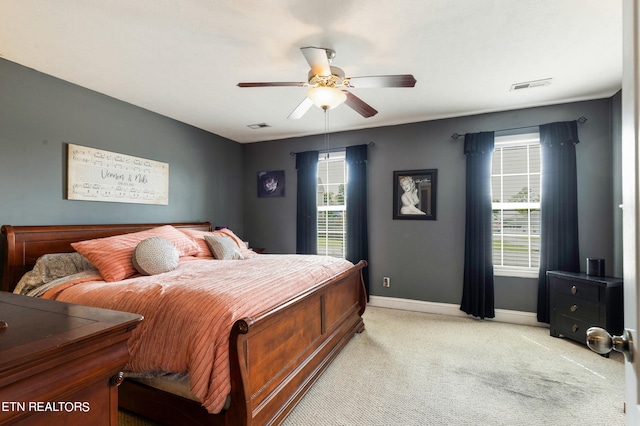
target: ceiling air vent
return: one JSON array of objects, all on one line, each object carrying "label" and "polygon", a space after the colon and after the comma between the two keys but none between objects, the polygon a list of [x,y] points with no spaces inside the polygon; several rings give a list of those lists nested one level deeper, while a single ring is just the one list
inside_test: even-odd
[{"label": "ceiling air vent", "polygon": [[259,129],[269,127],[271,126],[265,123],[259,123],[255,124],[251,124],[246,126],[252,129]]},{"label": "ceiling air vent", "polygon": [[532,88],[537,87],[541,87],[550,85],[552,81],[552,78],[546,78],[548,79],[544,79],[532,81],[513,84],[512,85],[510,91],[514,91],[519,90]]}]

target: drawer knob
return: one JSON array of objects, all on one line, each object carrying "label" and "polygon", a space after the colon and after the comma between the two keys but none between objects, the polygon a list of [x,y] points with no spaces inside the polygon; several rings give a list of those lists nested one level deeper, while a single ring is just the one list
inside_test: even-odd
[{"label": "drawer knob", "polygon": [[574,284],[574,286],[572,286],[571,291],[571,293],[575,295],[577,292],[577,288]]},{"label": "drawer knob", "polygon": [[574,333],[578,331],[579,327],[575,324],[571,327],[572,332],[574,332]]},{"label": "drawer knob", "polygon": [[110,386],[115,387],[117,387],[121,385],[124,379],[124,373],[122,372],[118,372],[118,373],[111,377],[110,380]]},{"label": "drawer knob", "polygon": [[570,309],[571,312],[575,312],[578,309],[577,304],[576,306],[575,304],[571,306]]}]

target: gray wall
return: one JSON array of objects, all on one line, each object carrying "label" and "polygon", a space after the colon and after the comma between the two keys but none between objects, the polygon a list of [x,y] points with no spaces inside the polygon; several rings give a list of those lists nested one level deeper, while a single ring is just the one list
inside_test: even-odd
[{"label": "gray wall", "polygon": [[[579,126],[580,143],[577,148],[578,171],[580,252],[583,271],[586,257],[606,258],[607,273],[612,274],[614,263],[614,205],[613,158],[611,99],[599,100],[440,120],[404,125],[331,134],[330,146],[337,147],[375,142],[369,151],[368,178],[371,294],[426,301],[459,304],[461,299],[464,255],[465,162],[462,139],[454,141],[451,134],[515,128],[587,117],[589,121]],[[270,253],[295,253],[295,217],[296,183],[295,158],[289,153],[324,148],[324,136],[315,136],[244,145],[245,237],[256,247],[266,247]],[[425,169],[438,168],[437,221],[392,220],[392,175],[394,170]],[[496,277],[496,308],[532,312],[536,310],[537,280]],[[286,170],[286,196],[282,198],[256,198],[256,175],[258,171]],[[385,289],[381,284],[383,275],[391,277],[391,286]]]},{"label": "gray wall", "polygon": [[[242,146],[237,143],[134,106],[4,60],[0,58],[0,195],[0,223],[15,225],[73,224],[196,221],[210,221],[216,224],[225,224],[242,234]],[[71,143],[169,163],[169,204],[164,206],[65,200],[66,143]]]}]

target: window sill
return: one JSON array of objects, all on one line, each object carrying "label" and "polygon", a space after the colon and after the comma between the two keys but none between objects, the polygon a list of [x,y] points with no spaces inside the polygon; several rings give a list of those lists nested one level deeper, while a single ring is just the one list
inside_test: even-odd
[{"label": "window sill", "polygon": [[521,278],[533,278],[537,279],[539,276],[539,270],[537,269],[526,268],[504,267],[498,267],[494,266],[494,276],[514,277]]}]

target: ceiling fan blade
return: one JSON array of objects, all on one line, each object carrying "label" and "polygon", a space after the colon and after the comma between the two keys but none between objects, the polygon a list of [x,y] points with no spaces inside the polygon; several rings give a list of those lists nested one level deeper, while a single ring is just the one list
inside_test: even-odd
[{"label": "ceiling fan blade", "polygon": [[310,108],[313,104],[313,102],[310,98],[306,97],[291,113],[287,118],[290,119],[298,119],[302,117]]},{"label": "ceiling fan blade", "polygon": [[300,49],[305,57],[311,68],[313,74],[321,76],[330,76],[331,74],[330,64],[328,59],[326,50],[322,48],[310,47],[304,47]]},{"label": "ceiling fan blade", "polygon": [[379,112],[356,96],[349,92],[345,90],[347,97],[345,104],[361,115],[365,118],[369,118],[375,115]]},{"label": "ceiling fan blade", "polygon": [[277,87],[282,86],[303,87],[309,84],[308,83],[302,82],[246,82],[242,83],[238,83],[237,86],[240,87]]},{"label": "ceiling fan blade", "polygon": [[396,87],[414,87],[416,83],[416,79],[410,74],[406,74],[404,75],[388,75],[378,76],[352,77],[348,78],[349,87],[356,88],[373,88]]}]

